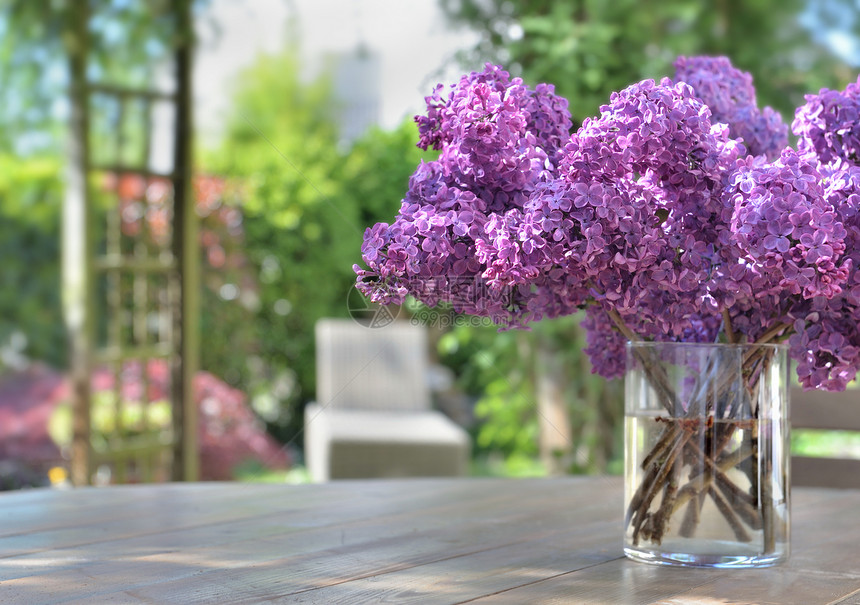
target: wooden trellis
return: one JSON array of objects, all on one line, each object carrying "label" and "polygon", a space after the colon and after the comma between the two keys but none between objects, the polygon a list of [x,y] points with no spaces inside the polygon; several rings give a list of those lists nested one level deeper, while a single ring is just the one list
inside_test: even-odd
[{"label": "wooden trellis", "polygon": [[[197,320],[199,273],[196,218],[191,187],[191,32],[188,0],[176,0],[172,9],[180,35],[175,52],[175,89],[171,92],[124,88],[86,80],[88,41],[86,3],[79,6],[70,22],[71,125],[68,186],[64,211],[64,300],[70,336],[73,421],[72,480],[76,485],[92,483],[95,472],[109,471],[111,482],[197,479],[197,424],[192,385],[199,350]],[[172,166],[166,170],[153,169],[153,114],[166,107],[173,114]],[[102,119],[101,139],[109,132],[110,145],[98,145],[101,157],[94,153],[93,118]],[[104,383],[97,399],[91,387],[94,370]],[[96,187],[108,203],[96,208]]]}]

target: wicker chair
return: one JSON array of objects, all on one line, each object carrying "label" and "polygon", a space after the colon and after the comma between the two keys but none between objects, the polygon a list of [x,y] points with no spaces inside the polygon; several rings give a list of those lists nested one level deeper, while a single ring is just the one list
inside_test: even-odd
[{"label": "wicker chair", "polygon": [[307,466],[313,480],[319,482],[334,479],[356,478],[465,475],[467,471],[470,449],[469,435],[446,416],[432,409],[427,379],[427,336],[425,328],[402,322],[395,322],[383,328],[369,328],[350,320],[324,319],[316,325],[317,369],[317,402],[307,405],[305,411],[305,453]]}]

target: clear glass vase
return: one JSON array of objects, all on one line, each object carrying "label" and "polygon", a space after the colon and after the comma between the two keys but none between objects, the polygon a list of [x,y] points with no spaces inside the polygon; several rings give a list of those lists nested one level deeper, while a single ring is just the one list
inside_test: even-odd
[{"label": "clear glass vase", "polygon": [[628,344],[625,390],[625,555],[635,560],[661,564],[712,567],[754,567],[772,565],[789,557],[789,492],[788,475],[789,445],[787,348],[783,345],[743,345],[645,342]]}]

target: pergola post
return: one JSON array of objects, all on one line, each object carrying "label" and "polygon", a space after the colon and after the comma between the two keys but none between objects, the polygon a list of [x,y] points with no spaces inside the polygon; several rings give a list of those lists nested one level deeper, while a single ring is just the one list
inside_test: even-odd
[{"label": "pergola post", "polygon": [[177,28],[180,38],[176,51],[176,109],[176,134],[174,148],[174,181],[173,253],[177,264],[178,312],[174,314],[176,335],[174,342],[176,348],[171,369],[171,385],[175,391],[172,400],[175,406],[172,412],[175,440],[173,475],[174,480],[192,481],[197,479],[199,472],[197,407],[194,398],[193,383],[199,357],[199,267],[198,224],[191,181],[192,167],[192,97],[191,92],[192,70],[193,32],[189,0],[174,0],[174,9],[177,19]]},{"label": "pergola post", "polygon": [[65,39],[70,77],[70,128],[67,144],[67,167],[62,229],[62,298],[66,328],[69,336],[70,394],[73,417],[73,433],[70,478],[74,485],[90,484],[90,378],[92,366],[93,334],[92,306],[93,274],[92,212],[88,187],[88,157],[89,129],[87,99],[86,60],[89,45],[87,3],[80,3],[67,13]]},{"label": "pergola post", "polygon": [[[110,481],[196,480],[199,474],[197,409],[192,388],[199,357],[199,238],[192,183],[192,69],[193,35],[190,0],[172,0],[171,15],[175,21],[174,44],[176,87],[174,93],[119,83],[87,81],[89,13],[85,2],[67,7],[65,37],[70,70],[70,121],[67,186],[63,214],[63,303],[70,344],[70,367],[73,438],[71,457],[71,479],[76,486],[91,483],[94,468],[105,469]],[[113,433],[93,446],[91,421],[92,407],[91,378],[96,362],[113,376]],[[173,169],[165,171],[152,167],[153,106],[167,103],[174,107]],[[116,152],[113,161],[92,161],[92,146],[98,146],[87,117],[97,99],[117,107],[108,136]],[[168,369],[172,427],[170,438],[153,423],[152,406],[156,396],[151,394],[152,371],[162,360]],[[105,222],[104,245],[96,254],[95,211],[88,185],[89,177],[111,178],[114,202],[97,219]],[[143,135],[139,141],[125,136],[125,123],[135,104],[143,109]],[[173,219],[168,233],[157,231],[149,216],[166,202]],[[151,185],[171,185],[164,198],[156,198]],[[138,219],[128,219],[122,208],[144,209]],[[128,431],[135,405],[140,409],[138,427]],[[140,381],[139,396],[125,388],[135,380]],[[122,188],[125,179],[141,184],[139,190]],[[96,319],[104,322],[105,332],[97,338]],[[129,161],[125,148],[141,150]],[[125,229],[136,220],[136,231]]]}]

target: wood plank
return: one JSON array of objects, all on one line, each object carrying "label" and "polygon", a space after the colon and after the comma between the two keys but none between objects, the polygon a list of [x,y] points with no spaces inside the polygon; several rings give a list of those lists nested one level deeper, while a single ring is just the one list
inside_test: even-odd
[{"label": "wood plank", "polygon": [[829,604],[860,590],[860,561],[855,555],[858,538],[853,532],[859,507],[855,494],[834,490],[811,490],[795,493],[793,553],[787,564],[770,568],[754,570],[684,569],[647,565],[621,559],[581,570],[576,570],[473,601],[477,603],[593,603],[644,604],[648,603],[753,604],[777,603],[781,605],[802,605]]},{"label": "wood plank", "polygon": [[[24,506],[15,510],[8,506],[0,506],[12,523],[0,523],[0,556],[20,556],[29,552],[39,553],[47,549],[65,549],[97,543],[110,554],[113,541],[119,550],[139,537],[158,540],[181,530],[202,530],[228,524],[232,527],[260,524],[286,528],[291,532],[320,527],[335,526],[342,529],[366,519],[378,525],[380,515],[385,515],[385,524],[396,524],[400,518],[432,525],[434,515],[449,515],[454,508],[468,506],[467,494],[449,490],[442,492],[432,482],[425,485],[414,485],[408,494],[392,494],[371,484],[358,489],[314,490],[283,486],[244,486],[241,490],[213,485],[204,490],[196,483],[193,492],[154,486],[152,490],[136,487],[78,490],[62,500],[63,505],[47,506],[37,498],[23,498]],[[408,503],[420,499],[426,504],[417,512]],[[349,491],[351,507],[344,509],[343,491]],[[94,528],[105,530],[101,539],[94,539]],[[23,538],[16,551],[9,538]],[[76,530],[81,536],[76,540],[63,535]],[[495,494],[495,498],[514,499],[513,495]],[[195,515],[191,518],[182,512],[192,507]],[[110,502],[111,506],[102,510],[103,502]],[[493,502],[488,495],[481,502]]]},{"label": "wood plank", "polygon": [[176,264],[172,255],[162,254],[158,256],[153,256],[140,258],[116,253],[111,253],[99,257],[95,259],[94,268],[98,271],[121,271],[149,273],[167,273],[175,269]]},{"label": "wood plank", "polygon": [[569,603],[603,605],[610,603],[621,605],[680,604],[716,605],[730,603],[734,605],[826,605],[849,594],[858,587],[858,580],[835,574],[820,576],[777,567],[766,570],[678,569],[641,564],[628,560],[616,560],[587,569],[562,575],[523,587],[472,601],[481,604],[529,603],[538,604]]},{"label": "wood plank", "polygon": [[632,562],[621,557],[621,478],[565,478],[556,480],[452,480],[354,481],[308,486],[212,484],[166,485],[78,490],[62,493],[45,490],[0,496],[0,580],[0,602],[52,603],[61,602],[255,603],[262,601],[341,603],[384,601],[411,603],[499,602],[508,603],[849,603],[860,592],[860,562],[858,558],[860,494],[859,490],[795,490],[793,554],[787,565],[763,570],[714,570],[664,568]]},{"label": "wood plank", "polygon": [[860,431],[860,389],[851,389],[841,392],[827,392],[818,390],[806,391],[794,386],[791,390],[791,419],[793,428]]},{"label": "wood plank", "polygon": [[147,168],[139,166],[133,166],[121,164],[100,164],[98,165],[92,165],[89,169],[93,172],[100,172],[111,173],[115,175],[123,175],[130,174],[139,176],[146,179],[171,180],[176,176],[173,172],[164,172],[151,170]]},{"label": "wood plank", "polygon": [[86,85],[90,93],[120,97],[142,98],[152,100],[159,100],[174,101],[176,96],[175,93],[155,90],[117,86],[99,82],[91,82]]},{"label": "wood plank", "polygon": [[[110,556],[129,547],[153,546],[166,542],[174,547],[196,544],[207,532],[217,536],[222,528],[239,541],[259,528],[276,536],[278,532],[292,535],[305,531],[335,527],[339,535],[357,524],[366,523],[377,529],[379,525],[398,526],[397,510],[381,508],[377,502],[358,503],[347,511],[342,511],[342,501],[306,502],[299,506],[283,503],[283,497],[273,492],[268,495],[276,498],[263,499],[258,495],[235,492],[230,500],[223,498],[212,503],[196,504],[191,515],[181,512],[189,508],[188,504],[174,499],[175,510],[158,512],[151,502],[126,502],[120,512],[108,512],[96,518],[81,517],[84,521],[66,516],[38,530],[13,531],[0,540],[0,557],[20,557],[31,552],[40,557],[43,551],[97,546],[100,553]],[[420,514],[408,513],[408,520],[432,526],[432,519],[421,519],[450,513],[451,505],[424,509]],[[191,532],[196,537],[192,543],[183,537]],[[19,539],[20,551],[12,548],[14,539]],[[385,514],[385,519],[376,518],[379,513]],[[71,538],[65,536],[70,532],[75,535]]]},{"label": "wood plank", "polygon": [[[201,567],[193,570],[179,565],[173,570],[179,577],[177,582],[165,582],[172,576],[159,567],[156,576],[149,575],[149,558],[119,563],[103,550],[104,542],[93,547],[107,563],[90,564],[53,572],[48,583],[81,587],[83,577],[111,578],[112,569],[134,570],[135,590],[158,602],[210,602],[224,596],[217,591],[223,582],[234,591],[269,586],[274,582],[296,591],[387,569],[401,568],[493,547],[500,541],[515,541],[534,532],[536,525],[553,532],[560,522],[552,516],[570,517],[570,509],[565,499],[551,498],[556,507],[547,506],[547,519],[541,519],[522,507],[520,493],[499,492],[488,485],[480,492],[465,492],[473,501],[435,496],[437,506],[415,510],[415,506],[395,507],[390,514],[384,514],[388,498],[376,501],[356,527],[341,524],[323,531],[305,535],[292,533],[240,544],[230,544],[216,557],[204,547],[197,552],[182,549],[182,560],[195,560]],[[7,592],[0,597],[20,599],[29,596],[27,582],[3,582]],[[129,552],[139,551],[140,546],[133,540],[117,544]],[[416,489],[410,495],[432,501],[435,494]],[[594,514],[603,515],[604,504],[592,503]],[[169,535],[181,543],[181,531],[171,530]],[[199,601],[194,600],[201,584],[207,587]],[[88,562],[93,554],[85,551],[76,555]],[[409,537],[409,552],[405,554],[403,536]],[[494,502],[497,509],[488,519],[487,508],[493,510]],[[237,535],[247,536],[249,529],[243,528]],[[321,517],[331,517],[331,512],[322,511]],[[129,586],[118,578],[117,584]],[[276,524],[279,516],[269,519]]]},{"label": "wood plank", "polygon": [[791,461],[791,477],[792,485],[814,487],[830,487],[844,489],[855,489],[860,488],[860,459],[836,458],[824,458],[792,456]]},{"label": "wood plank", "polygon": [[836,574],[800,572],[789,569],[776,568],[768,574],[768,582],[762,582],[759,574],[752,573],[724,574],[712,581],[668,599],[662,599],[657,602],[661,605],[715,603],[736,602],[740,599],[759,605],[790,605],[794,603],[801,605],[829,605],[855,592],[858,586],[857,578],[849,578]]},{"label": "wood plank", "polygon": [[211,512],[227,509],[231,512],[252,516],[262,512],[290,515],[291,522],[296,519],[295,515],[310,515],[321,525],[341,524],[345,518],[381,513],[419,514],[439,506],[450,507],[474,501],[516,501],[520,496],[506,488],[505,483],[491,480],[474,485],[468,482],[430,480],[408,481],[398,489],[388,481],[365,482],[338,482],[326,485],[296,486],[257,484],[242,485],[222,483],[169,484],[78,489],[60,493],[47,489],[0,493],[0,535],[32,534],[46,529],[96,525],[107,520],[133,518],[144,514],[166,518],[190,507],[200,512]]},{"label": "wood plank", "polygon": [[[618,520],[591,524],[587,534],[581,529],[555,531],[548,535],[535,536],[532,540],[487,550],[461,557],[453,557],[388,573],[379,573],[366,577],[297,593],[320,603],[362,604],[371,601],[391,602],[400,604],[433,602],[438,599],[450,603],[467,601],[481,596],[531,583],[537,580],[559,574],[561,570],[585,567],[620,558],[619,526],[620,514]],[[251,602],[260,595],[248,595],[241,598],[238,602]]]},{"label": "wood plank", "polygon": [[[857,490],[820,489],[816,490],[795,490],[792,518],[792,551],[788,562],[783,567],[814,575],[821,573],[836,573],[853,578],[860,578],[860,558],[858,554],[860,519],[860,503]],[[860,582],[856,581],[856,587],[860,589]]]},{"label": "wood plank", "polygon": [[85,488],[59,493],[50,489],[32,490],[0,496],[0,557],[5,554],[2,549],[4,536],[31,535],[46,531],[76,527],[94,527],[106,522],[156,516],[173,516],[192,506],[206,510],[227,508],[235,513],[250,504],[249,516],[259,509],[254,503],[265,506],[265,500],[260,501],[268,491],[270,498],[284,498],[277,490],[263,490],[258,486],[250,486],[244,490],[230,489],[218,484],[195,484],[193,490],[183,490],[174,484],[147,487],[139,486],[96,488]]},{"label": "wood plank", "polygon": [[[581,528],[569,535],[562,530],[548,538],[482,553],[464,560],[454,559],[315,590],[312,597],[319,602],[364,603],[372,597],[399,603],[430,602],[439,592],[452,602],[469,601],[483,591],[488,594],[530,584],[548,577],[561,576],[585,567],[620,559],[620,529],[622,521],[620,510],[616,519],[600,524],[603,540],[602,546],[586,541]],[[798,515],[801,526],[799,543],[819,544],[814,551],[801,547],[793,559],[800,569],[814,567],[815,562],[832,571],[847,574],[849,587],[852,578],[860,573],[860,564],[855,557],[845,557],[843,553],[852,551],[856,538],[845,532],[840,519],[850,519],[858,509],[856,499],[831,490],[809,491],[799,495],[801,510],[807,513]],[[657,574],[678,573],[675,569],[655,568]],[[426,585],[428,578],[440,578],[430,586]],[[597,594],[595,602],[602,603],[615,601],[603,600]],[[587,592],[576,595],[577,599],[589,597]],[[817,522],[823,519],[826,527]]]},{"label": "wood plank", "polygon": [[830,604],[828,605],[857,605],[860,601],[860,588],[858,590],[850,594],[844,598]]},{"label": "wood plank", "polygon": [[558,604],[575,603],[583,605],[604,605],[610,603],[620,605],[644,605],[653,603],[668,594],[673,594],[693,588],[708,581],[709,577],[725,572],[706,569],[685,569],[678,573],[665,573],[680,571],[632,562],[622,557],[590,568],[563,573],[513,589],[470,601],[476,603],[511,603]]},{"label": "wood plank", "polygon": [[[473,559],[503,546],[507,548],[524,548],[528,537],[546,538],[551,529],[535,535],[535,528],[519,522],[517,531],[501,536],[488,536],[488,527],[479,525],[457,525],[406,536],[402,534],[377,540],[346,544],[307,556],[267,559],[233,568],[206,572],[205,589],[201,590],[200,577],[189,577],[142,588],[136,593],[156,602],[197,603],[228,601],[233,602],[258,602],[268,597],[275,586],[279,597],[309,593],[316,602],[330,602],[327,596],[317,601],[317,588],[342,585],[353,586],[357,580],[386,578],[393,572],[417,569],[419,574],[430,564],[446,560],[461,568]],[[600,539],[602,546],[605,536]]]}]

